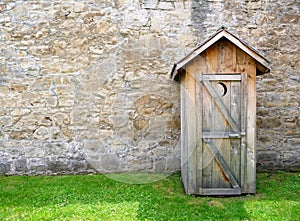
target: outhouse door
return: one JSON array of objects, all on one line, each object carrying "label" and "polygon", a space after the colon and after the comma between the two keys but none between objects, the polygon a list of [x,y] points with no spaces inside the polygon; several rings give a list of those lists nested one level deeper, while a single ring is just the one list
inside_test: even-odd
[{"label": "outhouse door", "polygon": [[203,195],[236,195],[241,194],[244,176],[244,168],[246,145],[246,128],[247,92],[246,88],[247,74],[215,74],[213,75],[201,75],[199,79],[198,85],[200,89],[201,102],[198,110],[203,113],[198,113],[201,119],[199,119],[200,134],[200,143],[199,147],[200,155],[198,164],[199,188],[199,193]]}]

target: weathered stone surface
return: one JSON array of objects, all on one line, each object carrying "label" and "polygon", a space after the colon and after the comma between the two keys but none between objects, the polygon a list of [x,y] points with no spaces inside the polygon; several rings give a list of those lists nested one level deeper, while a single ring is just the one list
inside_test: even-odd
[{"label": "weathered stone surface", "polygon": [[45,174],[45,171],[47,171],[47,166],[42,158],[31,158],[28,163],[28,169],[30,172],[30,174]]},{"label": "weathered stone surface", "polygon": [[0,175],[9,174],[11,171],[11,162],[7,161],[8,162],[0,162]]},{"label": "weathered stone surface", "polygon": [[46,162],[47,166],[48,166],[48,170],[55,174],[70,173],[71,171],[70,165],[70,161],[69,160],[64,158],[54,159],[48,158]]},{"label": "weathered stone surface", "polygon": [[271,60],[271,73],[257,78],[257,155],[258,170],[270,170],[277,169],[299,171],[300,106],[299,39],[300,34],[298,2],[293,0],[276,1],[188,0],[79,1],[71,0],[67,2],[54,0],[44,1],[22,0],[20,1],[4,1],[0,3],[0,163],[0,174],[45,174],[126,171],[174,171],[180,169],[180,100],[179,85],[171,80],[168,75],[174,63],[207,37],[223,25],[259,50]]},{"label": "weathered stone surface", "polygon": [[120,170],[119,165],[120,167],[120,161],[118,157],[114,154],[104,154],[103,156],[102,154],[100,161],[102,165],[101,168],[103,171],[104,172],[116,172]]},{"label": "weathered stone surface", "polygon": [[27,165],[27,160],[25,159],[19,159],[14,162],[15,170],[17,172],[23,172],[21,173],[25,172],[25,174],[28,170]]}]

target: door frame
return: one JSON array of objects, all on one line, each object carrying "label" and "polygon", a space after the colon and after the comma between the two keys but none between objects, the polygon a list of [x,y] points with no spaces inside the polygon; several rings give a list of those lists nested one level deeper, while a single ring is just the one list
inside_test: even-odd
[{"label": "door frame", "polygon": [[[240,146],[241,150],[240,155],[240,185],[238,182],[230,170],[230,169],[220,153],[219,152],[218,148],[205,137],[203,137],[202,125],[203,121],[202,112],[203,111],[202,106],[197,106],[201,108],[199,108],[198,119],[199,125],[197,148],[198,149],[197,153],[200,166],[198,164],[197,182],[198,180],[199,194],[202,195],[241,195],[246,176],[246,163],[247,133],[246,134],[247,126],[247,73],[239,73],[229,74],[223,73],[221,74],[208,74],[200,75],[198,79],[199,89],[197,95],[197,99],[199,102],[197,105],[203,105],[203,94],[202,87],[206,87],[207,92],[213,97],[217,98],[217,102],[214,98],[214,101],[220,110],[222,114],[230,126],[233,130],[234,134],[233,135],[230,131],[227,135],[229,139],[240,138]],[[241,105],[240,109],[241,113],[241,125],[239,129],[232,118],[230,112],[228,112],[226,107],[215,92],[215,91],[211,86],[210,81],[240,81]],[[202,171],[203,159],[202,153],[203,149],[202,142],[205,142],[208,148],[213,155],[213,159],[218,163],[220,168],[226,177],[229,181],[232,188],[202,188]]]}]

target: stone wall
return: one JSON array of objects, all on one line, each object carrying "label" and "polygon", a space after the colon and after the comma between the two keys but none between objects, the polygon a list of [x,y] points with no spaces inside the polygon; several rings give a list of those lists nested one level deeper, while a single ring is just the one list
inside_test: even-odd
[{"label": "stone wall", "polygon": [[272,61],[271,73],[258,78],[258,139],[257,146],[259,170],[300,170],[300,96],[298,92],[300,88],[299,55],[299,3],[295,0],[274,1],[270,0],[261,1],[190,0],[92,0],[78,1],[74,0],[62,1],[55,0],[39,1],[27,0],[19,1],[5,0],[0,2],[0,174],[48,174],[135,171],[172,171],[180,169],[180,107],[179,85],[168,77],[173,63],[182,57],[200,42],[222,26],[225,26],[262,52]]}]

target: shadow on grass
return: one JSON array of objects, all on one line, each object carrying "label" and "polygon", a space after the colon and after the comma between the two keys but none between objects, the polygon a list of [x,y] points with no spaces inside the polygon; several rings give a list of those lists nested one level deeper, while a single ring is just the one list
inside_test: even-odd
[{"label": "shadow on grass", "polygon": [[[76,220],[80,219],[85,220],[203,220],[244,220],[268,218],[278,220],[282,215],[292,217],[292,213],[299,212],[299,183],[299,176],[294,179],[283,180],[283,175],[275,175],[271,180],[264,174],[260,175],[258,181],[258,194],[254,196],[248,196],[225,198],[195,197],[184,194],[180,174],[175,174],[165,179],[152,183],[135,185],[117,182],[102,175],[84,176],[31,177],[0,177],[0,219],[11,219],[34,220],[38,219],[51,220],[57,219]],[[277,190],[276,182],[281,181],[283,193],[274,193],[273,189]],[[286,191],[291,188],[298,188],[294,191]]]}]

